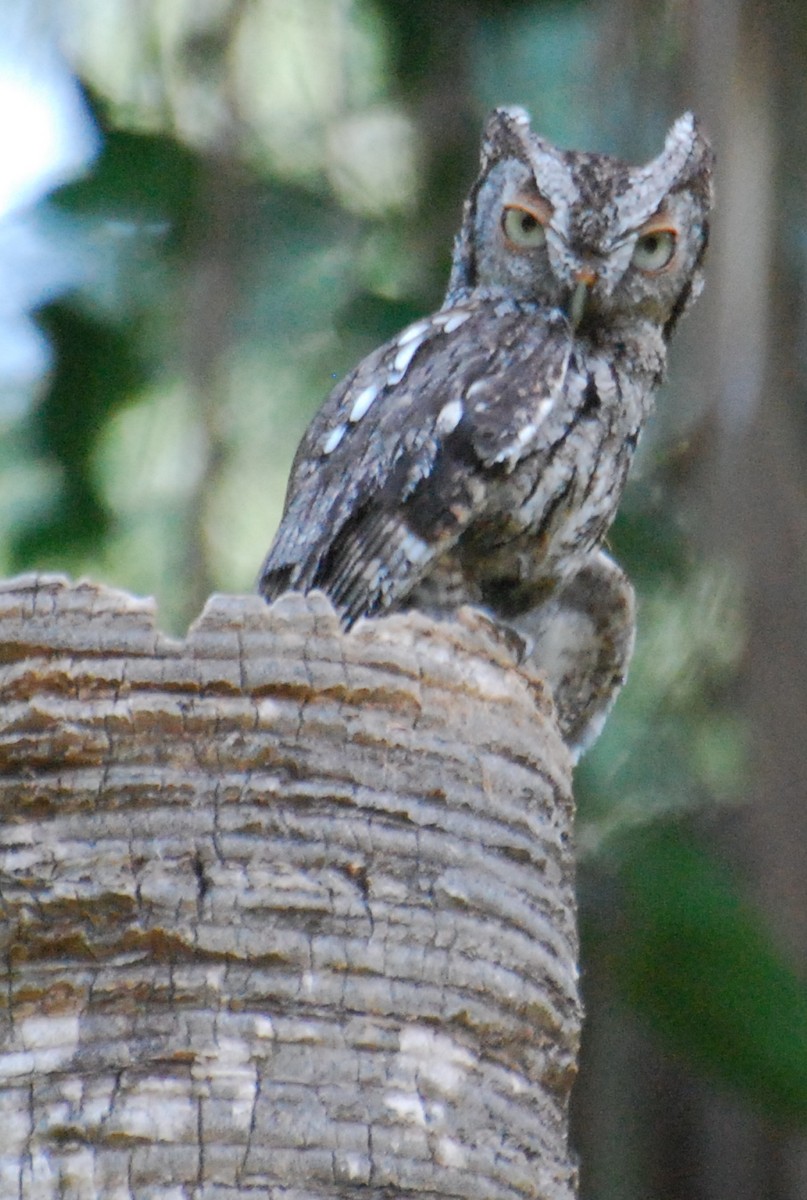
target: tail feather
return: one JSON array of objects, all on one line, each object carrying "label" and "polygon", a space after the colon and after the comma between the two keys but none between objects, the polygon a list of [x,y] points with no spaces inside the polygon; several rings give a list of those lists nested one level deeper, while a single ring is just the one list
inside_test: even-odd
[{"label": "tail feather", "polygon": [[399,516],[378,512],[356,523],[351,523],[334,542],[329,554],[314,577],[314,586],[320,587],[330,596],[348,624],[352,624],[360,617],[383,611],[406,595],[418,582],[433,559],[434,549],[413,534]]}]

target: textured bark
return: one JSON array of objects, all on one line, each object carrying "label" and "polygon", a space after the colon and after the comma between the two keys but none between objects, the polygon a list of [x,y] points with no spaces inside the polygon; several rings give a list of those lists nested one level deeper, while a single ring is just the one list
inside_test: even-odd
[{"label": "textured bark", "polygon": [[367,623],[344,635],[325,598],[286,596],[270,609],[255,597],[213,597],[183,642],[159,634],[152,602],[51,576],[29,576],[0,585],[0,888],[5,1006],[0,1019],[0,1196],[82,1198],[429,1197],[569,1199],[576,1189],[567,1146],[567,1105],[579,1035],[571,834],[570,765],[540,679],[514,667],[507,650],[471,612],[451,626],[410,614]]}]

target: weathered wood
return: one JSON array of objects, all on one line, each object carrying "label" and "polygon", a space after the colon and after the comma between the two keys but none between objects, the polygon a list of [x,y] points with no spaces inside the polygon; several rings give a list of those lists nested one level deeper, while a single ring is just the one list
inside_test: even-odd
[{"label": "weathered wood", "polygon": [[441,1197],[567,1200],[575,1193],[565,1117],[579,1038],[569,762],[540,679],[514,667],[508,651],[469,610],[460,624],[437,624],[413,613],[365,623],[345,635],[324,597],[285,596],[270,609],[255,597],[214,596],[183,642],[158,633],[152,602],[54,576],[28,576],[0,585],[0,902],[5,1006],[0,1017],[0,1198],[200,1198]]}]

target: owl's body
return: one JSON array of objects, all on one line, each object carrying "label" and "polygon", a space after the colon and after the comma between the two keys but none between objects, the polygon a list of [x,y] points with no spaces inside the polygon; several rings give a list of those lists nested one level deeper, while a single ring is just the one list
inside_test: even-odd
[{"label": "owl's body", "polygon": [[[288,589],[326,591],[348,626],[358,618],[406,606],[448,613],[462,603],[477,604],[518,627],[521,617],[535,629],[533,614],[603,556],[599,548],[616,511],[633,451],[665,368],[666,344],[677,319],[699,287],[711,196],[711,154],[689,114],[673,125],[661,156],[645,168],[630,168],[604,156],[562,152],[534,135],[522,110],[496,110],[487,126],[480,177],[468,198],[445,305],[367,357],[332,393],[309,427],[294,461],[282,523],[263,568],[259,587],[268,599]],[[624,662],[612,671],[616,688]]]}]

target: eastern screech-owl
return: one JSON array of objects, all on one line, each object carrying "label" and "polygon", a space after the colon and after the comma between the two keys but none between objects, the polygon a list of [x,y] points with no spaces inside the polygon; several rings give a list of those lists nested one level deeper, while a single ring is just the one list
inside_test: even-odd
[{"label": "eastern screech-owl", "polygon": [[492,113],[484,132],[480,174],[466,202],[444,305],[368,356],[330,395],[304,435],[293,465],[282,523],[262,569],[259,588],[269,600],[288,589],[323,589],[348,626],[361,617],[412,606],[446,614],[465,602],[479,606],[525,636],[532,657],[550,676],[564,734],[577,749],[592,739],[623,679],[632,646],[633,592],[624,574],[599,548],[616,511],[634,449],[665,367],[667,343],[679,318],[700,289],[711,202],[712,154],[691,113],[674,123],[659,157],[637,169],[607,156],[563,151],[532,133],[524,110],[505,107]]}]

